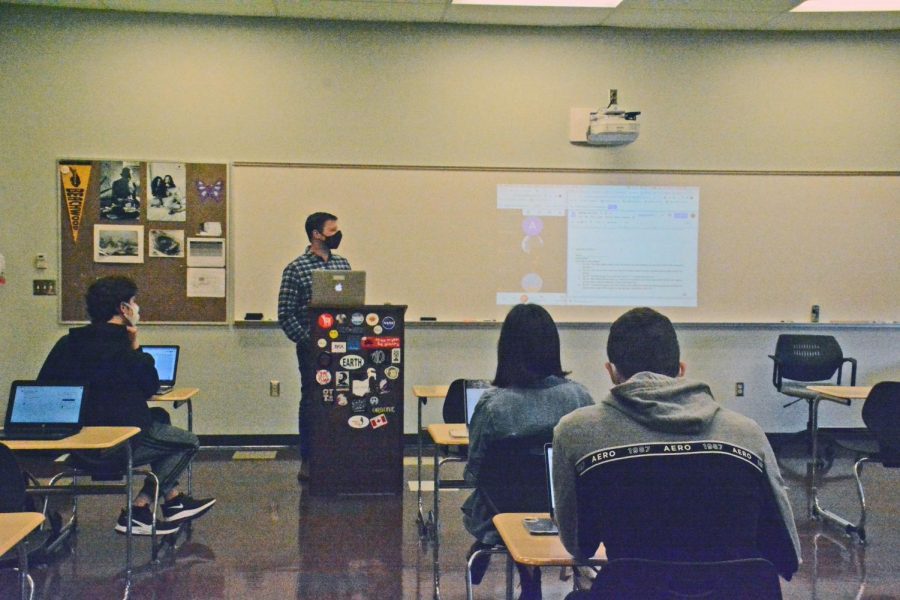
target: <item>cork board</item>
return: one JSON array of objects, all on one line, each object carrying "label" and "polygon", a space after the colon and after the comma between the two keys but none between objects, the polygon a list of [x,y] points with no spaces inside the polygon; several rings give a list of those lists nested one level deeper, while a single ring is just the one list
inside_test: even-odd
[{"label": "cork board", "polygon": [[[228,215],[228,169],[225,163],[196,163],[173,161],[119,160],[59,160],[57,166],[60,229],[60,317],[63,322],[88,321],[83,298],[88,286],[99,277],[111,275],[129,276],[137,283],[142,322],[213,323],[227,321],[226,299]],[[199,268],[188,264],[198,260],[205,266]],[[189,245],[196,251],[192,260]]]}]

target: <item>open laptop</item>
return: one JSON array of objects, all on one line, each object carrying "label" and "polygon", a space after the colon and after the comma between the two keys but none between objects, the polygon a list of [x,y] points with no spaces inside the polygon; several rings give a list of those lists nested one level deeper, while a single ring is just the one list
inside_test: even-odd
[{"label": "open laptop", "polygon": [[350,307],[365,305],[365,291],[366,271],[328,270],[314,270],[312,276],[311,307]]},{"label": "open laptop", "polygon": [[85,390],[85,386],[80,384],[45,383],[34,381],[13,381],[11,388],[3,430],[0,434],[0,439],[52,440],[66,438],[79,432],[82,427],[82,418]]},{"label": "open laptop", "polygon": [[528,531],[533,535],[557,535],[559,532],[555,520],[555,503],[552,472],[553,449],[551,444],[549,443],[544,446],[545,464],[545,470],[547,482],[548,505],[550,508],[550,518],[527,518],[523,519],[523,524]]},{"label": "open laptop", "polygon": [[153,356],[160,384],[156,395],[163,395],[171,391],[175,384],[180,347],[176,345],[141,345],[142,351]]},{"label": "open laptop", "polygon": [[491,388],[490,381],[477,379],[466,379],[463,385],[464,391],[465,413],[465,418],[466,428],[458,427],[449,429],[450,437],[467,437],[470,423],[477,404],[484,392]]}]

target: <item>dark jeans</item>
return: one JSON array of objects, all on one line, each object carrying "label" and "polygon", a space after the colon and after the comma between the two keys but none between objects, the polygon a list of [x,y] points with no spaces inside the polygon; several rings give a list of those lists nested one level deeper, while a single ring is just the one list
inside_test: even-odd
[{"label": "dark jeans", "polygon": [[301,387],[301,394],[298,417],[299,447],[300,460],[307,461],[310,454],[312,427],[311,415],[309,410],[314,400],[315,367],[313,361],[313,357],[306,344],[296,344],[296,350]]},{"label": "dark jeans", "polygon": [[[148,427],[144,428],[133,448],[133,462],[135,466],[149,464],[159,480],[161,497],[167,494],[178,485],[178,479],[199,449],[199,440],[194,433],[163,423],[159,415],[153,414],[154,421]],[[147,478],[141,491],[152,498],[154,491],[153,481]]]}]

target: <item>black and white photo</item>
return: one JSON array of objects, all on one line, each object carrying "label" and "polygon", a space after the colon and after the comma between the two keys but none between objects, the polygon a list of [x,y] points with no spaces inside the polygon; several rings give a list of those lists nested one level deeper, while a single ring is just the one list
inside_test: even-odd
[{"label": "black and white photo", "polygon": [[184,230],[171,230],[151,229],[149,233],[149,257],[170,257],[172,258],[185,256],[184,247]]},{"label": "black and white photo", "polygon": [[144,227],[139,225],[94,225],[94,262],[103,263],[144,263],[143,247]]},{"label": "black and white photo", "polygon": [[184,163],[158,162],[149,163],[150,194],[148,204],[147,217],[149,221],[165,221],[186,222],[187,200],[185,190],[186,180]]},{"label": "black and white photo", "polygon": [[140,164],[136,162],[116,161],[103,161],[101,165],[101,176],[99,198],[100,212],[99,216],[100,220],[115,221],[140,221],[141,193],[141,171]]}]

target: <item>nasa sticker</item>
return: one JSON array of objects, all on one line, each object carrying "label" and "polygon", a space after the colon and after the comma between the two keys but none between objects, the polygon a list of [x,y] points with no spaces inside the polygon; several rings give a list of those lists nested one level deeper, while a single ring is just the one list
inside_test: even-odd
[{"label": "nasa sticker", "polygon": [[347,406],[348,402],[348,398],[346,394],[342,393],[338,393],[336,399],[337,404],[340,406]]},{"label": "nasa sticker", "polygon": [[378,324],[380,319],[377,313],[370,313],[366,315],[365,320],[366,324],[373,327]]},{"label": "nasa sticker", "polygon": [[328,336],[333,340],[337,339],[339,337],[339,333],[337,330],[333,329],[329,331]]},{"label": "nasa sticker", "polygon": [[394,329],[396,325],[396,322],[393,316],[385,316],[382,320],[381,324],[385,330],[390,331]]},{"label": "nasa sticker", "polygon": [[365,363],[364,359],[360,356],[351,354],[347,354],[349,355],[342,356],[339,362],[340,366],[345,369],[352,370],[361,368]]},{"label": "nasa sticker", "polygon": [[348,420],[348,424],[351,428],[358,429],[362,429],[368,426],[370,422],[368,418],[363,415],[353,415]]},{"label": "nasa sticker", "polygon": [[346,342],[332,342],[331,351],[333,353],[346,353],[347,349]]},{"label": "nasa sticker", "polygon": [[316,380],[319,385],[326,385],[331,382],[332,378],[330,371],[323,369],[317,371],[316,376]]},{"label": "nasa sticker", "polygon": [[351,314],[351,323],[355,326],[359,326],[363,324],[365,319],[362,313],[356,312]]},{"label": "nasa sticker", "polygon": [[328,313],[321,313],[318,318],[318,326],[322,329],[330,329],[334,324],[334,319],[332,315]]},{"label": "nasa sticker", "polygon": [[324,403],[334,403],[334,390],[330,388],[323,388],[322,391],[322,399]]},{"label": "nasa sticker", "polygon": [[399,367],[394,366],[390,366],[385,369],[385,374],[388,379],[395,380],[399,377],[400,371]]},{"label": "nasa sticker", "polygon": [[317,339],[317,343],[318,347],[324,349],[327,345],[327,340],[323,338]]},{"label": "nasa sticker", "polygon": [[383,330],[382,326],[378,325],[377,325],[373,327],[373,332],[377,335],[382,333],[384,331]]},{"label": "nasa sticker", "polygon": [[369,357],[372,363],[379,365],[384,363],[386,359],[386,353],[382,350],[376,350],[370,353]]},{"label": "nasa sticker", "polygon": [[335,371],[335,388],[338,390],[350,390],[350,376],[349,371]]},{"label": "nasa sticker", "polygon": [[401,364],[401,348],[395,348],[391,350],[391,364]]},{"label": "nasa sticker", "polygon": [[370,420],[371,427],[374,429],[384,426],[388,424],[388,420],[385,414],[379,414]]}]

